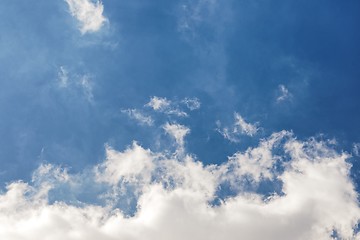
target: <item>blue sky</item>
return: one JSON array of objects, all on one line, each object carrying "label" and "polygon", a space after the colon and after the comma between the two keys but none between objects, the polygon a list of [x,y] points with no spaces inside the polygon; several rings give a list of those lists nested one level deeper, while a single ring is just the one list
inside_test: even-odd
[{"label": "blue sky", "polygon": [[[294,235],[285,231],[283,226],[270,226],[266,221],[257,227],[274,229],[270,236],[277,240],[281,236],[291,236],[295,239],[327,239],[334,232],[345,239],[360,237],[354,230],[360,218],[358,212],[360,129],[360,97],[358,93],[360,72],[360,2],[353,0],[342,2],[330,0],[310,1],[227,0],[127,1],[106,0],[99,2],[88,0],[21,1],[2,0],[0,4],[0,101],[0,181],[1,185],[0,210],[12,189],[24,189],[18,184],[33,188],[33,197],[23,196],[25,202],[31,202],[44,184],[50,182],[51,188],[45,197],[46,207],[56,208],[56,202],[63,202],[72,211],[81,216],[87,205],[119,210],[141,220],[142,212],[154,200],[149,200],[144,186],[150,189],[160,183],[171,193],[183,188],[204,193],[203,203],[210,204],[216,202],[226,210],[232,203],[231,197],[240,198],[250,192],[263,199],[273,194],[286,203],[271,203],[277,211],[292,212],[283,207],[293,194],[291,184],[299,184],[299,189],[310,187],[313,172],[325,178],[339,177],[340,186],[330,182],[323,189],[330,189],[326,198],[340,199],[337,205],[355,213],[347,219],[339,213],[333,222],[310,221],[329,217],[325,210],[311,219],[310,213],[300,220],[316,226],[325,231],[313,232],[305,225],[293,230]],[[203,186],[197,189],[202,174],[182,182],[198,168],[217,179],[212,191]],[[342,174],[330,171],[327,175],[314,167],[319,158],[318,166],[329,166],[324,159],[334,159]],[[126,233],[106,232],[93,227],[102,238],[139,239]],[[300,182],[291,177],[295,169],[307,166],[313,166]],[[29,239],[6,231],[0,228],[0,236],[10,239]],[[200,239],[202,224],[198,232],[189,228],[190,239]],[[230,221],[230,239],[237,235],[231,224],[231,216],[225,215],[221,217]],[[256,228],[251,218],[242,225],[246,229]],[[88,239],[74,237],[65,230],[60,230],[66,239]],[[181,235],[180,226],[174,223],[174,232],[179,232],[178,238],[183,239],[188,235]],[[243,237],[262,238],[249,230]],[[350,199],[337,198],[336,194],[354,196]],[[172,179],[164,185],[162,174]],[[144,230],[144,225],[134,226],[134,230]],[[41,239],[33,232],[30,239]],[[85,229],[81,226],[68,224],[77,229]],[[184,219],[201,217],[184,215]],[[171,175],[181,171],[185,176]],[[20,216],[10,214],[14,221]],[[318,198],[319,206],[324,199]],[[237,211],[248,211],[243,207]]]}]

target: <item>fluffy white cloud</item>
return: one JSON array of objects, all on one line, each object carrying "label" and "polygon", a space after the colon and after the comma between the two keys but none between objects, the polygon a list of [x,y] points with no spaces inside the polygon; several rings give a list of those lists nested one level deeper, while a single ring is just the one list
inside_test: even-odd
[{"label": "fluffy white cloud", "polygon": [[229,181],[237,183],[232,178],[240,179],[239,178],[249,177],[256,182],[259,182],[264,179],[273,179],[274,177],[273,167],[275,163],[281,159],[280,157],[272,154],[273,149],[282,140],[286,137],[289,137],[291,134],[285,131],[280,131],[282,132],[275,133],[270,136],[269,139],[261,140],[257,148],[250,148],[243,152],[236,152],[233,156],[229,157],[229,161],[227,164],[227,169],[234,172],[231,174],[227,174],[226,177],[230,177]]},{"label": "fluffy white cloud", "polygon": [[[271,240],[330,239],[334,230],[341,239],[359,239],[354,230],[360,218],[360,211],[354,186],[349,176],[350,166],[346,161],[349,156],[345,153],[336,151],[328,143],[311,139],[304,141],[299,141],[288,132],[273,133],[269,138],[261,140],[258,146],[235,154],[222,164],[205,166],[190,155],[184,154],[181,159],[175,158],[166,151],[155,153],[135,143],[121,153],[107,146],[105,161],[94,167],[94,171],[89,171],[75,176],[59,168],[49,165],[42,165],[36,172],[32,183],[16,182],[9,184],[4,192],[0,194],[0,239],[15,240],[55,240],[59,239],[78,240],[109,240],[114,239],[133,240],[152,239],[160,240],[207,239],[214,240],[223,239],[234,240],[238,239]],[[49,197],[57,187],[56,182],[65,182],[78,181],[80,177],[95,180],[85,191],[90,192],[100,184],[107,183],[110,191],[122,191],[122,188],[113,188],[117,185],[133,185],[137,193],[135,215],[126,217],[123,209],[108,205],[97,205],[85,203],[74,205],[60,201],[48,202]],[[281,181],[281,191],[270,196],[258,193],[256,189],[249,191],[239,188],[235,195],[218,192],[229,180],[234,184],[247,184],[241,178],[251,178],[258,182],[276,180]],[[181,131],[176,127],[169,125],[173,130],[173,136],[181,142],[187,131]],[[211,204],[215,199],[219,199],[218,204]],[[110,196],[117,198],[122,194]]]},{"label": "fluffy white cloud", "polygon": [[153,97],[151,97],[150,101],[144,106],[148,106],[152,108],[156,111],[159,111],[164,110],[169,107],[171,103],[168,99],[155,96]]},{"label": "fluffy white cloud", "polygon": [[220,121],[216,121],[218,122],[216,123],[218,127],[217,131],[226,139],[227,139],[232,142],[239,142],[239,135],[241,135],[254,136],[259,130],[260,129],[256,126],[258,125],[257,123],[253,124],[246,122],[244,118],[239,114],[235,112],[234,115],[234,121],[233,125],[229,127],[225,127],[221,129],[221,125]]},{"label": "fluffy white cloud", "polygon": [[95,2],[91,0],[64,0],[67,2],[70,11],[73,17],[74,17],[79,21],[80,25],[80,30],[82,34],[91,32],[95,32],[101,29],[101,28],[107,20],[103,15],[103,11],[104,9],[103,5],[100,1],[96,0]]},{"label": "fluffy white cloud", "polygon": [[153,158],[152,154],[150,150],[146,150],[141,147],[134,141],[132,148],[128,149],[124,152],[118,152],[109,147],[106,148],[106,155],[107,157],[104,163],[96,167],[97,181],[109,183],[113,185],[117,185],[121,181],[129,182],[140,181],[149,182],[153,168]]}]

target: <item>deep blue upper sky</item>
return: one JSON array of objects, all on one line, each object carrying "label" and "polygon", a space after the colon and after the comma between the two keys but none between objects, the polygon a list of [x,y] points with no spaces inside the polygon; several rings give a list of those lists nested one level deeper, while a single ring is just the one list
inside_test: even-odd
[{"label": "deep blue upper sky", "polygon": [[[120,111],[129,108],[142,109],[152,96],[164,97],[174,102],[179,102],[185,97],[197,97],[201,102],[201,108],[192,112],[189,118],[176,119],[172,116],[155,115],[156,122],[177,121],[190,127],[192,132],[187,138],[187,149],[205,163],[220,163],[237,150],[242,150],[256,142],[253,138],[243,136],[238,143],[232,143],[222,137],[216,130],[216,121],[230,125],[236,111],[250,123],[258,122],[261,132],[255,139],[261,138],[281,129],[292,130],[300,139],[323,134],[328,138],[336,138],[341,149],[351,152],[353,144],[360,142],[360,81],[360,2],[355,0],[343,1],[328,0],[312,1],[287,1],[251,0],[213,2],[209,1],[126,1],[104,0],[104,15],[109,21],[99,32],[81,34],[64,0],[51,1],[45,0],[34,1],[2,0],[0,4],[0,174],[1,184],[16,179],[28,179],[33,170],[43,161],[65,165],[76,171],[103,160],[105,143],[121,150],[135,139],[146,147],[156,149],[153,138],[158,134],[157,130],[139,126]],[[71,84],[66,88],[59,87],[59,72],[62,66],[66,70]],[[91,89],[87,93],[79,81],[85,75],[91,83]],[[283,99],[278,100],[282,94],[281,85],[289,92]],[[358,167],[355,156],[353,160],[355,173]]]}]

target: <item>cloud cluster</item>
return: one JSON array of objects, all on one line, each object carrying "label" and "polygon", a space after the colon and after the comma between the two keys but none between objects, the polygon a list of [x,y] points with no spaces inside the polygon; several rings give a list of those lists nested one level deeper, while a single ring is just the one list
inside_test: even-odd
[{"label": "cloud cluster", "polygon": [[[43,165],[34,173],[33,181],[29,183],[19,182],[10,183],[0,197],[0,238],[12,240],[49,239],[87,240],[98,239],[108,240],[115,239],[133,240],[204,239],[262,239],[274,240],[289,239],[331,239],[335,235],[342,239],[359,239],[355,229],[360,217],[360,211],[354,186],[349,177],[350,165],[345,161],[349,156],[345,153],[336,151],[327,142],[310,139],[306,141],[299,141],[289,132],[281,131],[261,140],[258,146],[236,153],[223,163],[218,165],[205,165],[190,154],[174,155],[165,150],[161,152],[154,152],[149,149],[145,149],[135,142],[122,152],[107,146],[105,160],[91,170],[76,174],[69,174],[66,170],[49,164]],[[58,197],[59,190],[64,187],[75,196],[81,191],[93,192],[100,198],[106,198],[106,204],[98,204],[83,202],[75,204]],[[164,126],[181,143],[188,130],[176,125]],[[271,188],[271,183],[277,181],[281,183],[281,189],[265,193],[259,190],[261,185],[267,183]],[[124,205],[119,204],[123,199],[135,202],[132,216],[127,214]],[[86,188],[80,185],[90,181]],[[99,187],[103,192],[98,194]]]},{"label": "cloud cluster", "polygon": [[80,30],[82,34],[88,33],[95,32],[99,31],[104,24],[104,23],[108,21],[103,15],[103,11],[104,9],[103,4],[99,1],[94,2],[91,0],[65,0],[69,7],[70,12],[78,21],[80,25]]}]

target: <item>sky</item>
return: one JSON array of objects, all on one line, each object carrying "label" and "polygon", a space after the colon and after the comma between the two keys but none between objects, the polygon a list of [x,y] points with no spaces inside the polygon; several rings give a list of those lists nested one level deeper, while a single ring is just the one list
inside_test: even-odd
[{"label": "sky", "polygon": [[213,239],[285,240],[290,239],[360,239],[359,227],[360,215],[359,197],[360,189],[360,2],[355,0],[342,1],[328,0],[311,1],[229,0],[160,0],[156,1],[122,0],[41,0],[35,1],[1,0],[0,8],[0,239],[17,240],[68,240]]}]

